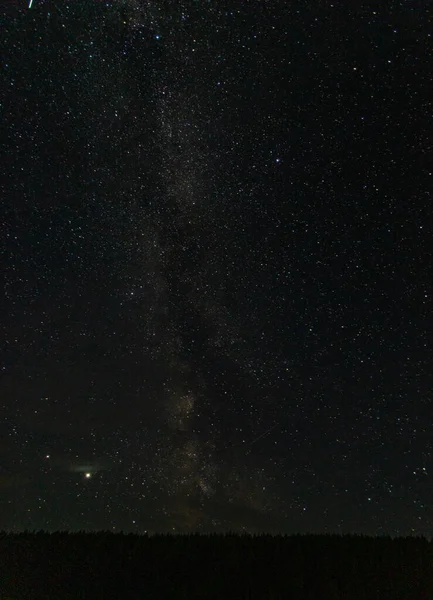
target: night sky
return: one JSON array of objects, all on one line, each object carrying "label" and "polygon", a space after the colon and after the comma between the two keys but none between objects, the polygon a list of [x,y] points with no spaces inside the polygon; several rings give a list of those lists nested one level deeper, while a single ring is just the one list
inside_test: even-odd
[{"label": "night sky", "polygon": [[430,536],[433,529],[431,327],[430,174],[427,160],[431,122],[428,2],[402,1],[384,3],[192,0],[32,0],[6,0],[1,11],[2,46],[1,203],[2,271],[5,284],[1,302],[0,469],[0,530],[99,530],[143,532],[339,532]]}]

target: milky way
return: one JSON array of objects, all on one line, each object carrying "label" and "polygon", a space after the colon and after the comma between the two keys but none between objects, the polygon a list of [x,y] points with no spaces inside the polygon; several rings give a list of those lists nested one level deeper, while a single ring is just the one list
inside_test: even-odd
[{"label": "milky way", "polygon": [[5,426],[1,429],[5,528],[172,530],[425,532],[429,521],[426,483],[431,470],[430,383],[427,355],[428,247],[425,224],[428,219],[425,119],[427,102],[426,32],[421,13],[401,5],[382,14],[363,7],[310,6],[297,8],[284,2],[229,5],[209,2],[121,1],[66,3],[43,0],[24,6],[14,1],[5,8],[4,64],[5,80],[4,226],[7,248],[2,365]]}]

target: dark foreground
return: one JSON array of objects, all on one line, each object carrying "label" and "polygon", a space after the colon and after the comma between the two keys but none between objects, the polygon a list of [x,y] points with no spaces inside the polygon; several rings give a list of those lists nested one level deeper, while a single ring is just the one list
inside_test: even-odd
[{"label": "dark foreground", "polygon": [[423,538],[397,538],[325,535],[281,536],[195,535],[173,536],[166,535],[146,536],[100,533],[39,533],[0,534],[0,600],[92,600],[237,599],[278,600],[433,600],[433,543]]}]

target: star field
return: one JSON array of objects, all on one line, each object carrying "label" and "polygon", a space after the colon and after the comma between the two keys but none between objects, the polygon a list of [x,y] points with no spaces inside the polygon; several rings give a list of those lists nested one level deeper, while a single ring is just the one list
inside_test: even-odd
[{"label": "star field", "polygon": [[0,529],[165,531],[336,532],[431,535],[432,412],[429,319],[431,284],[429,236],[431,172],[428,168],[430,99],[428,92],[428,5],[394,2],[388,7],[318,3],[259,2],[255,4],[137,0],[97,2],[34,1],[31,7],[15,0],[3,7],[2,178],[5,295],[1,312]]}]

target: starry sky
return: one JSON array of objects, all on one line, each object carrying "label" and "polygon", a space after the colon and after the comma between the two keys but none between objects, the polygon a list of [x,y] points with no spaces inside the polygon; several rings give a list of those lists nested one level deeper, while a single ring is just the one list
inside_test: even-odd
[{"label": "starry sky", "polygon": [[144,532],[344,532],[399,535],[431,535],[433,527],[432,482],[432,390],[429,318],[431,280],[428,226],[430,214],[428,155],[430,118],[428,3],[408,1],[382,3],[180,0],[34,1],[7,0],[1,9],[2,45],[2,266],[5,292],[0,313],[0,529],[101,530]]}]

